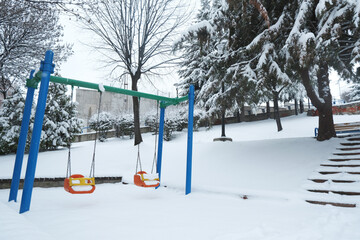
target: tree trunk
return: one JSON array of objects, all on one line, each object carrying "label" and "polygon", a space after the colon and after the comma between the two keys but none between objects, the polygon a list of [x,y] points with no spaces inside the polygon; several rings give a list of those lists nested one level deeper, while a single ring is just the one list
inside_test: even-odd
[{"label": "tree trunk", "polygon": [[318,81],[318,87],[319,97],[324,98],[324,103],[317,108],[319,113],[319,130],[317,139],[320,141],[326,140],[336,136],[336,132],[335,132],[333,119],[332,108],[332,96],[330,90],[330,83],[329,79],[328,66],[324,60],[320,65],[317,75]]},{"label": "tree trunk", "polygon": [[278,132],[282,130],[283,129],[281,123],[279,111],[278,100],[278,92],[273,92],[274,109],[274,117],[276,121]]},{"label": "tree trunk", "polygon": [[298,103],[297,99],[294,99],[295,105],[294,103],[295,107],[294,105],[295,111],[295,115],[298,115]]},{"label": "tree trunk", "polygon": [[266,103],[266,110],[267,118],[270,119],[271,117],[270,103],[268,100]]},{"label": "tree trunk", "polygon": [[244,121],[245,121],[245,107],[243,103],[241,106],[241,115],[240,116],[241,122]]},{"label": "tree trunk", "polygon": [[333,117],[332,110],[332,103],[330,100],[330,103],[326,101],[322,108],[317,108],[319,113],[319,128],[317,139],[318,140],[320,141],[327,140],[333,137],[336,137],[336,133],[334,127]]},{"label": "tree trunk", "polygon": [[319,113],[319,129],[317,139],[320,141],[327,140],[333,137],[336,137],[336,133],[334,127],[332,109],[332,97],[330,91],[329,81],[328,74],[328,66],[326,62],[321,62],[317,75],[318,87],[318,96],[315,92],[311,84],[309,74],[309,70],[306,68],[301,69],[300,74],[301,72],[301,77],[308,96],[313,104],[317,109]]},{"label": "tree trunk", "polygon": [[[225,132],[225,110],[226,112],[225,107],[221,107],[223,108],[222,111],[222,118],[221,122],[222,126],[222,130],[221,137],[226,137]],[[225,86],[224,88],[224,82],[222,82],[222,93],[224,93],[225,89],[224,90]]]},{"label": "tree trunk", "polygon": [[[133,101],[133,105],[134,123],[134,145],[138,145],[139,144],[143,141],[142,138],[140,128],[140,111],[139,98],[134,96],[132,97]],[[134,75],[136,76],[132,76],[132,89],[133,91],[137,91],[137,83],[140,78],[140,76]]]},{"label": "tree trunk", "polygon": [[222,126],[222,130],[221,137],[226,137],[225,132],[225,110],[223,110],[222,114],[222,118],[221,122]]},{"label": "tree trunk", "polygon": [[238,108],[236,111],[236,115],[237,121],[239,124],[241,121],[240,112]]},{"label": "tree trunk", "polygon": [[301,115],[304,111],[304,105],[303,100],[300,100],[300,113]]}]

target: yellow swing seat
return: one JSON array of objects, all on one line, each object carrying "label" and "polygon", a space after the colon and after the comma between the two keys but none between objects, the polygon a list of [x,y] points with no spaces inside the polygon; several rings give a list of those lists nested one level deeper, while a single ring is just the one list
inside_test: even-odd
[{"label": "yellow swing seat", "polygon": [[[74,194],[86,194],[93,193],[95,189],[95,179],[96,178],[92,177],[87,178],[80,174],[74,174],[64,180],[64,189],[68,192]],[[75,188],[73,188],[78,186],[91,186],[91,188],[87,190],[78,190]]]}]

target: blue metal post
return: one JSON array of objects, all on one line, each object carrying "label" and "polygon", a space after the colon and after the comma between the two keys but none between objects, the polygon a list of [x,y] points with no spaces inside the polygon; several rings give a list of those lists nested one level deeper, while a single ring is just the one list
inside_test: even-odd
[{"label": "blue metal post", "polygon": [[189,94],[189,98],[188,127],[188,133],[187,152],[187,159],[186,178],[186,195],[190,193],[191,193],[191,187],[192,167],[192,158],[193,138],[193,122],[194,102],[194,87],[192,84],[190,87]]},{"label": "blue metal post", "polygon": [[158,145],[157,163],[157,172],[159,175],[159,180],[161,180],[161,171],[162,157],[163,139],[164,125],[165,111],[165,107],[161,107],[160,110],[160,121],[159,128]]},{"label": "blue metal post", "polygon": [[[22,166],[26,143],[29,125],[34,94],[35,88],[28,86],[27,93],[23,115],[20,133],[17,150],[12,179],[10,192],[9,197],[9,202],[13,200],[16,202],[17,200],[17,195],[19,187]],[[32,79],[34,74],[35,70],[32,70],[30,74],[30,79]]]},{"label": "blue metal post", "polygon": [[43,121],[45,111],[46,101],[48,90],[50,78],[50,74],[54,72],[53,55],[53,51],[48,50],[45,55],[45,60],[41,62],[40,71],[42,71],[41,82],[38,100],[36,111],[32,136],[31,140],[28,160],[25,178],[20,209],[20,213],[24,213],[30,209],[31,197],[32,193],[38,154]]}]

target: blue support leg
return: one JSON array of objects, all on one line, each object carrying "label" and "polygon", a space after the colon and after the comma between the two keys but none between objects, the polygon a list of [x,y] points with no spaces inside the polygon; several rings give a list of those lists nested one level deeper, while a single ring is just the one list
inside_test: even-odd
[{"label": "blue support leg", "polygon": [[185,190],[186,195],[190,193],[191,193],[191,187],[192,167],[192,158],[193,138],[193,122],[194,102],[194,87],[192,84],[190,87],[189,96],[188,125],[188,133],[187,152],[187,159],[186,178],[186,192]]},{"label": "blue support leg", "polygon": [[[35,88],[31,87],[28,87],[23,115],[21,127],[16,156],[13,173],[9,197],[9,202],[13,200],[13,201],[17,202],[17,197],[19,186],[22,166],[26,143],[29,125],[34,94]],[[32,79],[35,71],[36,70],[32,70],[30,74],[30,79]]]},{"label": "blue support leg", "polygon": [[165,107],[161,107],[160,114],[159,134],[158,141],[158,146],[157,163],[157,172],[159,175],[159,180],[161,180],[161,171],[162,157],[163,139],[164,125],[165,111]]},{"label": "blue support leg", "polygon": [[30,209],[31,197],[32,193],[38,154],[43,121],[45,111],[46,101],[48,90],[50,78],[50,74],[54,72],[53,56],[53,52],[49,50],[45,55],[45,60],[41,62],[40,72],[41,70],[42,72],[40,90],[37,105],[33,131],[31,140],[28,160],[25,178],[20,209],[20,213],[24,213]]}]

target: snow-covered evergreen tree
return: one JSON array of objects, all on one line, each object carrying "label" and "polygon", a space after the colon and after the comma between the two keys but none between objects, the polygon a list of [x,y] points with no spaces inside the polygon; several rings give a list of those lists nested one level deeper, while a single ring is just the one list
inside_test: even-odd
[{"label": "snow-covered evergreen tree", "polygon": [[[267,82],[273,85],[274,92],[284,91],[289,86],[284,95],[288,95],[300,80],[303,84],[309,97],[320,112],[318,140],[328,139],[335,135],[333,124],[331,103],[332,99],[330,91],[328,74],[331,66],[345,79],[355,79],[354,66],[360,59],[359,20],[359,8],[354,0],[340,1],[322,0],[318,1],[302,0],[285,1],[281,0],[264,1],[271,24],[267,26],[261,25],[255,14],[250,14],[243,7],[243,11],[248,17],[251,29],[243,29],[234,41],[242,40],[241,36],[245,31],[249,36],[255,32],[255,36],[250,36],[251,42],[245,45],[241,44],[232,54],[235,64],[228,69],[232,76],[237,76],[255,80],[258,86],[265,86]],[[258,93],[264,94],[264,89],[260,88]],[[231,2],[236,5],[236,1]]]},{"label": "snow-covered evergreen tree", "polygon": [[292,2],[296,9],[292,10],[295,15],[285,44],[283,48],[283,53],[286,58],[287,67],[297,72],[301,77],[302,82],[310,99],[319,112],[319,127],[318,140],[326,140],[336,135],[334,128],[332,112],[332,98],[330,90],[329,77],[329,71],[331,67],[344,79],[356,79],[354,68],[355,64],[360,61],[360,13],[359,2],[355,0],[334,1],[330,0],[323,0],[315,1],[309,0],[295,1]]},{"label": "snow-covered evergreen tree", "polygon": [[183,57],[184,61],[181,66],[182,68],[179,72],[182,79],[180,83],[180,88],[184,89],[183,93],[187,93],[190,84],[195,85],[196,104],[207,109],[208,113],[214,116],[220,114],[225,109],[230,106],[231,98],[228,97],[227,92],[222,90],[225,88],[225,76],[226,68],[223,56],[227,50],[227,45],[226,36],[228,30],[223,28],[224,21],[224,15],[227,5],[219,3],[221,1],[215,1],[203,0],[201,8],[195,23],[182,38],[176,47],[183,50]]},{"label": "snow-covered evergreen tree", "polygon": [[55,149],[60,146],[67,146],[73,139],[75,134],[81,132],[81,127],[82,121],[76,117],[77,112],[76,109],[76,104],[66,94],[67,90],[67,86],[59,84],[50,83],[46,105],[41,140],[40,145],[40,149],[44,150],[51,149]]},{"label": "snow-covered evergreen tree", "polygon": [[[343,93],[343,95],[345,95],[349,102],[350,101],[359,101],[360,99],[360,84],[357,83],[352,85],[349,91]],[[341,96],[342,98],[343,100],[343,96]]]},{"label": "snow-covered evergreen tree", "polygon": [[[200,12],[197,16],[196,22],[183,37],[180,46],[184,51],[184,61],[180,75],[183,80],[182,82],[186,89],[190,83],[195,84],[197,104],[205,108],[208,113],[213,116],[218,116],[228,108],[236,106],[243,106],[245,102],[251,103],[259,101],[258,94],[254,90],[255,84],[250,81],[248,75],[240,78],[236,71],[231,72],[232,65],[240,61],[238,53],[239,47],[244,45],[241,39],[246,39],[249,43],[252,38],[254,30],[257,26],[251,22],[252,19],[247,17],[252,15],[242,14],[243,9],[251,9],[257,13],[256,17],[262,21],[268,22],[266,11],[260,1],[223,1],[217,0],[209,1],[203,0]],[[242,22],[247,24],[240,24]]]},{"label": "snow-covered evergreen tree", "polygon": [[16,153],[20,133],[22,117],[25,104],[25,100],[20,89],[15,87],[13,94],[3,101],[3,103],[0,109],[0,154]]},{"label": "snow-covered evergreen tree", "polygon": [[189,85],[191,84],[195,86],[196,96],[206,80],[206,76],[209,68],[209,59],[208,55],[210,46],[210,37],[212,30],[212,26],[209,21],[210,15],[210,0],[201,0],[201,9],[198,14],[195,22],[181,38],[178,42],[175,43],[174,50],[177,51],[181,50],[183,61],[180,65],[181,69],[179,70],[179,74],[182,78],[179,84],[180,93],[183,95],[188,93]]},{"label": "snow-covered evergreen tree", "polygon": [[[264,9],[266,9],[266,17],[259,13],[260,10],[246,4],[241,4],[233,2],[228,9],[232,9],[228,16],[234,20],[229,22],[229,26],[231,35],[229,38],[230,51],[229,60],[230,64],[228,68],[227,76],[232,80],[234,92],[240,88],[240,98],[238,102],[245,102],[255,104],[259,102],[264,102],[273,101],[278,131],[282,130],[279,112],[278,101],[282,99],[293,82],[288,75],[284,65],[285,61],[285,57],[280,54],[281,50],[286,39],[280,37],[286,30],[286,20],[283,14],[283,9],[289,7],[288,1],[280,0],[275,0],[271,1],[264,1]],[[270,20],[273,25],[270,26]]]}]

